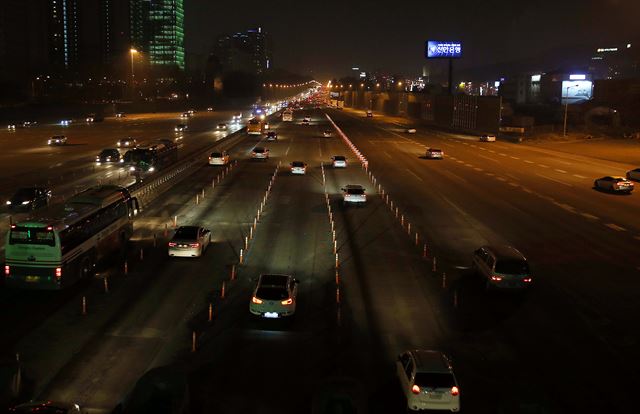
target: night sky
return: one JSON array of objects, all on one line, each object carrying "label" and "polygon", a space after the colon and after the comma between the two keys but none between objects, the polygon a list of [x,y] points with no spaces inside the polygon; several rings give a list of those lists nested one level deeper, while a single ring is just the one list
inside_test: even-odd
[{"label": "night sky", "polygon": [[286,0],[254,1],[185,0],[186,18],[186,47],[189,54],[205,56],[210,50],[217,34],[233,32],[260,25],[272,35],[275,44],[274,53],[275,65],[320,79],[335,75],[346,75],[352,66],[414,75],[419,73],[424,62],[423,48],[425,39],[448,40],[462,40],[465,55],[459,66],[469,68],[538,55],[550,49],[584,45],[604,46],[640,39],[640,0],[459,0],[437,1],[428,0],[398,1],[327,0],[306,2]]}]

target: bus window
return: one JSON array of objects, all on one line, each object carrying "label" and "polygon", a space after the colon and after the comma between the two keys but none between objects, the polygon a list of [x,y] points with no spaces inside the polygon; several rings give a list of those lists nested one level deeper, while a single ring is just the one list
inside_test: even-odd
[{"label": "bus window", "polygon": [[33,228],[17,227],[11,229],[9,242],[12,244],[23,244],[44,245],[55,246],[55,238],[53,230],[48,230],[44,228]]}]

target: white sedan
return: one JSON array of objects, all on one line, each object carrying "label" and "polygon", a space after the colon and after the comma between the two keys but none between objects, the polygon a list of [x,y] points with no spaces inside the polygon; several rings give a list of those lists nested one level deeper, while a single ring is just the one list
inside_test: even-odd
[{"label": "white sedan", "polygon": [[264,274],[259,277],[250,302],[250,311],[253,315],[266,318],[278,318],[291,316],[295,313],[297,301],[297,287],[298,281],[290,275],[274,274]]},{"label": "white sedan", "polygon": [[335,168],[346,168],[347,166],[347,162],[346,157],[339,155],[334,155],[336,156],[332,156],[332,167]]},{"label": "white sedan", "polygon": [[171,257],[200,257],[207,248],[211,242],[211,234],[210,230],[196,226],[181,226],[176,231],[176,232],[168,244],[168,255]]},{"label": "white sedan", "polygon": [[496,140],[496,136],[494,135],[489,135],[485,134],[480,137],[480,141],[483,142],[495,142]]},{"label": "white sedan", "polygon": [[426,153],[425,157],[428,159],[443,159],[444,155],[444,153],[441,149],[431,148],[426,149]]},{"label": "white sedan", "polygon": [[307,165],[304,162],[300,161],[293,161],[290,165],[292,175],[293,174],[297,174],[302,175],[306,174]]},{"label": "white sedan", "polygon": [[634,184],[628,180],[623,177],[617,176],[605,176],[594,181],[594,188],[607,191],[618,192],[631,193],[634,188]]},{"label": "white sedan", "polygon": [[626,173],[626,178],[630,180],[639,181],[640,181],[640,168],[636,168],[636,169],[631,170]]}]

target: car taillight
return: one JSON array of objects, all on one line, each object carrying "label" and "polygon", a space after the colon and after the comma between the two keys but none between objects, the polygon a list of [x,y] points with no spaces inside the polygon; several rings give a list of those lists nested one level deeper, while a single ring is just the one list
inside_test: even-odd
[{"label": "car taillight", "polygon": [[9,265],[5,265],[4,268],[5,276],[10,276],[10,267]]},{"label": "car taillight", "polygon": [[493,275],[491,277],[492,282],[493,281],[501,281],[502,279],[502,277],[501,276]]},{"label": "car taillight", "polygon": [[198,243],[191,243],[189,246],[193,248],[196,248],[200,246],[200,244]]},{"label": "car taillight", "polygon": [[174,242],[169,242],[168,245],[170,247],[175,247],[176,245],[176,243]]},{"label": "car taillight", "polygon": [[526,277],[528,278],[524,278],[523,280],[525,283],[529,283],[532,282],[532,278],[530,277]]},{"label": "car taillight", "polygon": [[291,305],[293,302],[292,298],[289,298],[280,302],[282,303],[280,304],[285,305]]},{"label": "car taillight", "polygon": [[263,302],[262,300],[254,296],[252,298],[252,303],[257,304],[262,304]]},{"label": "car taillight", "polygon": [[453,386],[450,391],[451,395],[454,396],[458,396],[459,394],[459,390],[457,386]]},{"label": "car taillight", "polygon": [[420,387],[416,385],[413,385],[412,389],[411,390],[413,394],[419,394],[420,392]]},{"label": "car taillight", "polygon": [[55,270],[55,276],[58,280],[59,279],[62,277],[62,269],[61,267],[57,267]]}]

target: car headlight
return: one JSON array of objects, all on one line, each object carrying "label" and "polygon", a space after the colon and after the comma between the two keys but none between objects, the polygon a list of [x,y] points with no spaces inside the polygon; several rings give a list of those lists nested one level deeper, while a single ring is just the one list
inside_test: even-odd
[{"label": "car headlight", "polygon": [[29,200],[25,200],[27,201],[24,201],[20,204],[24,205],[27,205],[31,203],[31,201]]},{"label": "car headlight", "polygon": [[124,163],[124,160],[122,159],[119,160],[120,163]]},{"label": "car headlight", "polygon": [[154,167],[151,167],[147,170],[150,172],[156,171],[155,170],[155,168]]},{"label": "car headlight", "polygon": [[49,146],[52,142],[51,140],[48,140],[48,141]]},{"label": "car headlight", "polygon": [[135,171],[135,167],[131,166],[129,169],[129,171]]},{"label": "car headlight", "polygon": [[7,202],[6,200],[6,205],[11,205],[12,204],[10,200],[8,200]]}]

